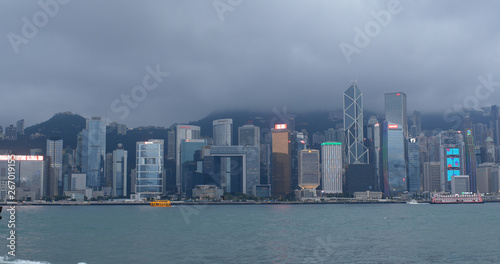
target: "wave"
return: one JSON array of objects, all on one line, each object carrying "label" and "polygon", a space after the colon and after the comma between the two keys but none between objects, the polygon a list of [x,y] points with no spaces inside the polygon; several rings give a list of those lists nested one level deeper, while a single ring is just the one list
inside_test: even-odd
[{"label": "wave", "polygon": [[[50,264],[50,262],[42,261],[23,260],[21,259],[12,259],[7,256],[0,256],[0,264]],[[87,263],[81,262],[77,263],[80,264],[85,264]]]}]

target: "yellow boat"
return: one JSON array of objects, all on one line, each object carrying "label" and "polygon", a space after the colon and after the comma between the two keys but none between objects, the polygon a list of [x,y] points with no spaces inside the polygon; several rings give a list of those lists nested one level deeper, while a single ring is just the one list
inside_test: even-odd
[{"label": "yellow boat", "polygon": [[150,206],[157,207],[170,207],[172,206],[170,201],[168,200],[157,200],[150,202]]}]

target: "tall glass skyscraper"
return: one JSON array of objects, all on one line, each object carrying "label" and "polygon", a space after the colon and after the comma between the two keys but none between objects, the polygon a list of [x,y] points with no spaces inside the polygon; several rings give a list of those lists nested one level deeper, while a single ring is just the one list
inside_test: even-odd
[{"label": "tall glass skyscraper", "polygon": [[363,133],[363,96],[356,83],[355,82],[343,93],[343,102],[344,130],[346,134],[347,150],[347,161],[349,164],[368,163],[368,149],[364,146]]},{"label": "tall glass skyscraper", "polygon": [[104,183],[105,164],[106,152],[106,122],[99,117],[92,117],[91,119],[87,119],[86,124],[86,129],[82,130],[82,173],[87,173],[87,188],[91,188],[96,191],[100,191]]},{"label": "tall glass skyscraper", "polygon": [[408,152],[408,191],[413,192],[418,192],[422,191],[421,186],[420,155],[419,146],[417,138],[410,138],[408,141],[408,148],[407,146]]},{"label": "tall glass skyscraper", "polygon": [[384,192],[387,197],[392,196],[396,196],[406,191],[407,189],[407,174],[405,154],[405,139],[403,127],[401,125],[384,121],[383,142],[383,159],[384,181]]},{"label": "tall glass skyscraper", "polygon": [[46,155],[50,158],[50,181],[57,181],[57,189],[52,191],[51,195],[63,195],[63,139],[47,139],[46,151]]},{"label": "tall glass skyscraper", "polygon": [[[192,191],[187,189],[187,177],[186,173],[188,172],[189,167],[187,163],[195,161],[195,155],[196,151],[201,151],[202,147],[207,145],[206,140],[204,139],[186,139],[182,140],[180,149],[181,149],[181,193],[191,192]],[[193,187],[195,186],[190,186]]]},{"label": "tall glass skyscraper", "polygon": [[339,142],[326,142],[321,144],[322,168],[322,186],[325,193],[343,193],[342,184],[343,184],[342,175],[343,166],[342,159],[342,144]]},{"label": "tall glass skyscraper", "polygon": [[181,193],[181,188],[182,184],[181,179],[181,159],[180,154],[181,152],[180,147],[182,140],[189,139],[200,139],[200,126],[178,125],[177,124],[176,129],[175,157],[176,165],[176,181],[177,189],[178,193]]},{"label": "tall glass skyscraper", "polygon": [[469,181],[470,191],[476,193],[477,191],[476,174],[477,168],[477,164],[475,152],[474,138],[473,137],[472,132],[469,128],[466,132],[465,139],[465,147],[466,169],[466,174],[469,175]]},{"label": "tall glass skyscraper", "polygon": [[213,145],[216,146],[231,146],[232,144],[232,136],[233,120],[231,119],[219,119],[213,121]]},{"label": "tall glass skyscraper", "polygon": [[117,149],[113,151],[112,174],[113,174],[112,181],[113,186],[112,195],[116,197],[119,196],[127,196],[127,150],[124,149],[122,144],[118,144]]},{"label": "tall glass skyscraper", "polygon": [[407,101],[406,94],[401,92],[396,92],[392,93],[385,93],[385,118],[388,122],[402,126],[404,136],[407,137],[408,135],[407,107]]},{"label": "tall glass skyscraper", "polygon": [[164,141],[159,139],[152,139],[147,141],[141,141],[136,143],[136,186],[135,193],[141,197],[154,197],[163,194],[164,180],[163,174],[164,168]]}]

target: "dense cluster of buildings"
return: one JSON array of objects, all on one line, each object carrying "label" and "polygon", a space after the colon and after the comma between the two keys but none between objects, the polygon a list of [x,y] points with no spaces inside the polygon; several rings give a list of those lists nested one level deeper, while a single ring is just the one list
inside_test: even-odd
[{"label": "dense cluster of buildings", "polygon": [[[458,193],[498,193],[500,184],[500,166],[499,161],[500,127],[497,105],[483,115],[488,117],[489,123],[474,122],[466,115],[461,130],[423,131],[421,127],[421,115],[416,110],[409,119],[407,112],[407,98],[404,92],[385,93],[385,117],[371,116],[365,119],[363,113],[363,94],[354,81],[343,95],[342,125],[312,134],[305,130],[295,131],[294,118],[273,123],[264,128],[249,123],[237,128],[237,140],[233,140],[233,120],[229,118],[214,120],[212,137],[202,137],[200,126],[176,125],[168,130],[167,141],[152,138],[146,141],[136,142],[135,161],[129,162],[130,153],[119,143],[114,150],[106,150],[106,126],[114,126],[123,134],[127,133],[124,125],[108,124],[98,116],[86,120],[86,127],[77,136],[77,149],[64,148],[62,139],[47,138],[45,151],[34,149],[24,155],[16,155],[17,200],[37,200],[45,197],[66,196],[79,200],[101,197],[129,197],[134,199],[153,198],[169,195],[218,199],[225,193],[238,193],[262,197],[297,197],[307,199],[321,196],[346,195],[368,191],[377,196],[393,197],[419,195],[437,192]],[[8,150],[3,150],[0,156],[0,198],[5,200]],[[24,120],[20,120],[15,127],[0,128],[1,140],[16,140],[18,134],[24,133]]]}]

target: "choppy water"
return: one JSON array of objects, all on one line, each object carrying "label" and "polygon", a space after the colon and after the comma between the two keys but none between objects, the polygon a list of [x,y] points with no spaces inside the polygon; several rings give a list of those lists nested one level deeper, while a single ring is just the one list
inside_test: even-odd
[{"label": "choppy water", "polygon": [[[394,204],[342,205],[291,205],[179,206],[171,208],[155,208],[147,206],[43,206],[17,207],[17,259],[0,258],[0,263],[88,263],[311,263],[500,263],[500,204],[458,205],[416,205]],[[5,210],[0,221],[0,255],[7,255],[7,225]]]}]

